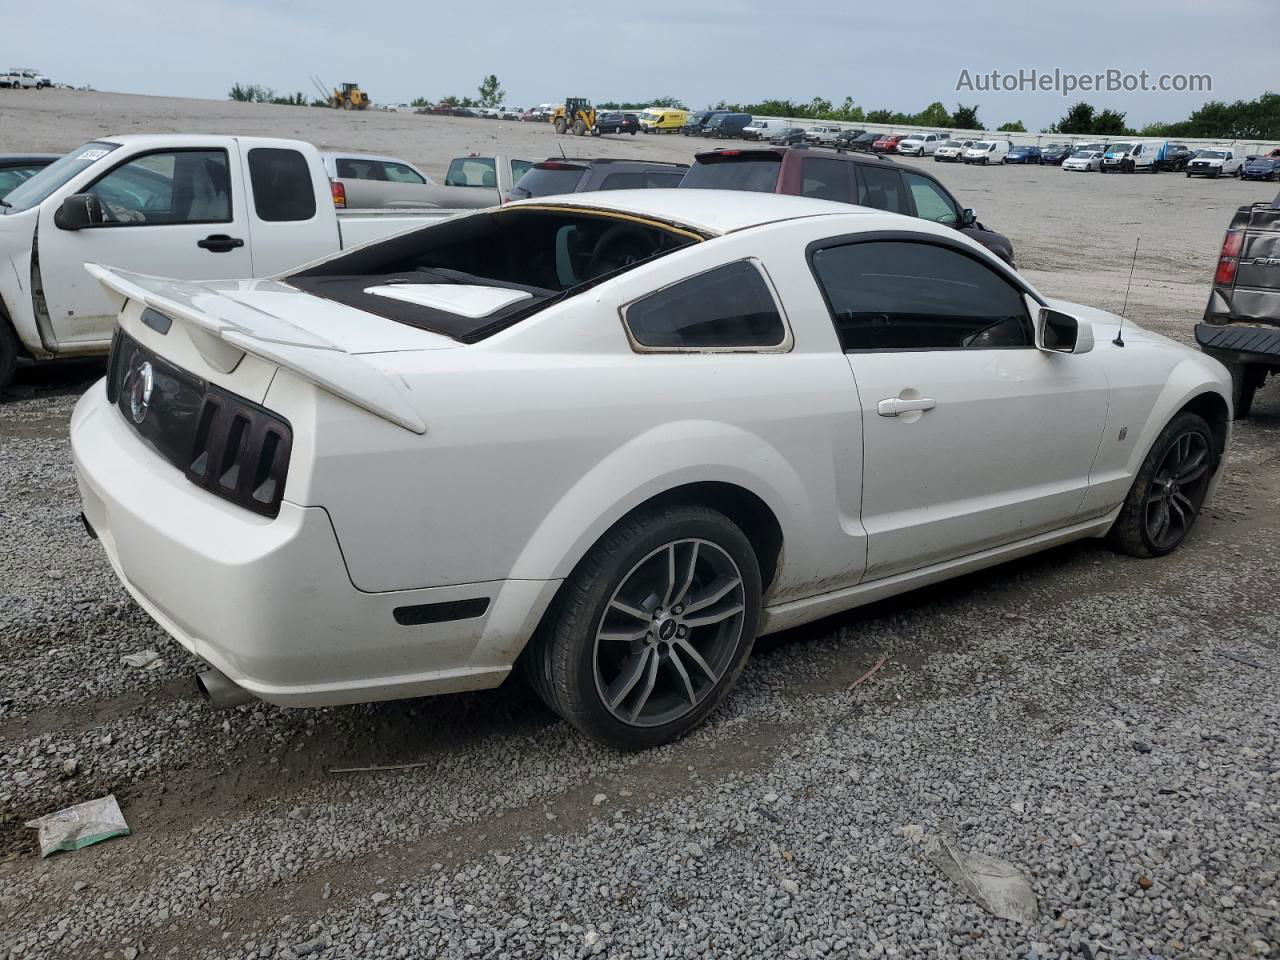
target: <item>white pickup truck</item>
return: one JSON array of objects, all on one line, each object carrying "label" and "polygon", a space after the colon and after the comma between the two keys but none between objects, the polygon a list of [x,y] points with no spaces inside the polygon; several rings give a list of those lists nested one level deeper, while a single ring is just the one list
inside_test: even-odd
[{"label": "white pickup truck", "polygon": [[109,136],[75,149],[0,199],[0,387],[8,382],[19,359],[45,360],[106,353],[115,324],[115,310],[101,286],[84,270],[84,263],[97,263],[151,275],[190,280],[265,278],[344,249],[460,212],[445,208],[336,209],[330,181],[316,147],[300,141],[226,136],[178,135]]}]

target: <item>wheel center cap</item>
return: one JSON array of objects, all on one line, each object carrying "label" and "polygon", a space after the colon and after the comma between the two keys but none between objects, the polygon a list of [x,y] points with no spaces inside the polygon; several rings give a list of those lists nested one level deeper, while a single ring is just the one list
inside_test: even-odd
[{"label": "wheel center cap", "polygon": [[669,641],[676,635],[677,629],[677,622],[672,618],[664,618],[659,624],[657,632],[658,638],[663,641]]}]

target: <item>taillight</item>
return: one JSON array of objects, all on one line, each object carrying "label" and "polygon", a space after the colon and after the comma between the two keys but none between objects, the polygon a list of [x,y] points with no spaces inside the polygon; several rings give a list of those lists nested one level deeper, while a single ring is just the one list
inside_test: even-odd
[{"label": "taillight", "polygon": [[341,182],[334,180],[331,184],[332,197],[335,208],[346,208],[345,186]]},{"label": "taillight", "polygon": [[1243,232],[1238,230],[1228,230],[1225,235],[1214,280],[1215,285],[1224,286],[1230,286],[1234,284],[1238,265],[1238,260],[1243,244]]}]

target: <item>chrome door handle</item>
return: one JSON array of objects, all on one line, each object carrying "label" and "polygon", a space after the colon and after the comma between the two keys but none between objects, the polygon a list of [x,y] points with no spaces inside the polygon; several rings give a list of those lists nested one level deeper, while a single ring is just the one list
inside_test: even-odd
[{"label": "chrome door handle", "polygon": [[936,401],[930,398],[910,399],[904,399],[895,397],[880,400],[877,406],[877,413],[883,417],[896,417],[905,413],[930,410],[936,407]]}]

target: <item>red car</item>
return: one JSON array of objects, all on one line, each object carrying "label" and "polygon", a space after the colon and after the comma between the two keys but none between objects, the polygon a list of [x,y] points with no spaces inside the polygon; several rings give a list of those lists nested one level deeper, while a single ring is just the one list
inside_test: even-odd
[{"label": "red car", "polygon": [[899,135],[887,135],[876,140],[872,144],[872,151],[878,153],[892,153],[896,152],[898,143],[907,136],[904,134]]}]

